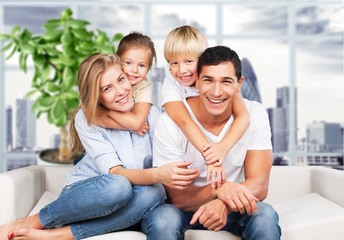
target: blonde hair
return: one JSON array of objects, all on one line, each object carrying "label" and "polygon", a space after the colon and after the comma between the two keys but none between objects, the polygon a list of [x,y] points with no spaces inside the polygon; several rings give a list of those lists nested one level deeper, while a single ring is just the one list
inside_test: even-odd
[{"label": "blonde hair", "polygon": [[71,118],[71,122],[70,129],[72,140],[72,150],[78,153],[84,152],[84,150],[77,132],[75,128],[75,116],[77,112],[81,109],[83,110],[87,121],[90,125],[94,123],[97,113],[104,110],[104,107],[100,104],[99,99],[100,91],[99,87],[99,83],[103,74],[108,68],[110,66],[117,65],[121,65],[119,56],[112,54],[95,53],[83,61],[80,65],[78,71],[78,84],[79,92],[80,96],[79,105],[73,112]]},{"label": "blonde hair", "polygon": [[208,43],[206,38],[203,33],[199,30],[191,26],[186,25],[179,27],[172,30],[167,36],[164,45],[164,56],[167,62],[172,58],[182,55],[192,56],[199,57],[204,51],[208,47]]}]

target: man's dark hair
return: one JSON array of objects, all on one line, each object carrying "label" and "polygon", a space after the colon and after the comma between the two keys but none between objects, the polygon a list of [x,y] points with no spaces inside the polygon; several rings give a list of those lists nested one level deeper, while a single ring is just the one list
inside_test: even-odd
[{"label": "man's dark hair", "polygon": [[214,47],[210,47],[205,50],[201,55],[200,57],[199,57],[197,69],[198,75],[199,77],[203,66],[206,66],[217,65],[224,62],[230,62],[234,65],[235,73],[236,76],[238,80],[240,79],[242,75],[241,68],[241,61],[239,57],[236,52],[225,46],[216,46]]}]

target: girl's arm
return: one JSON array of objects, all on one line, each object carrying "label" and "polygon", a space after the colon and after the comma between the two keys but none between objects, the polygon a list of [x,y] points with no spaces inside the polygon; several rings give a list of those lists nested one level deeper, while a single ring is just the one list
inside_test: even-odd
[{"label": "girl's arm", "polygon": [[143,102],[139,102],[134,104],[133,110],[130,112],[122,113],[124,112],[111,111],[107,111],[106,116],[101,116],[98,120],[99,122],[103,127],[110,128],[129,130],[136,131],[140,130],[143,125],[145,124],[151,105],[151,103]]},{"label": "girl's arm", "polygon": [[164,105],[166,111],[168,115],[177,125],[180,128],[187,138],[193,145],[201,154],[204,147],[208,142],[208,141],[200,129],[197,125],[191,118],[183,102],[181,101],[174,101],[170,102],[166,102]]},{"label": "girl's arm", "polygon": [[223,160],[227,154],[230,150],[237,142],[243,135],[249,126],[250,122],[250,119],[246,105],[240,93],[236,93],[234,97],[232,108],[233,113],[234,117],[234,120],[229,130],[222,140],[218,143],[209,144],[204,148],[204,152],[203,156],[208,164],[214,163],[218,160],[218,165],[222,164]]}]

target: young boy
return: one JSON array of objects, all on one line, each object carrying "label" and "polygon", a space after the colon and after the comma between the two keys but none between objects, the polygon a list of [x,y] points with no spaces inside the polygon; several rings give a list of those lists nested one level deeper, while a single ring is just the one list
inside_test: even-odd
[{"label": "young boy", "polygon": [[[208,141],[197,125],[192,120],[183,102],[186,98],[198,95],[195,85],[198,77],[197,72],[197,68],[198,58],[208,46],[205,36],[197,29],[190,26],[182,26],[174,29],[169,33],[165,41],[164,48],[164,56],[170,67],[170,73],[165,78],[162,86],[161,95],[161,103],[167,113],[183,132],[188,139],[203,156],[208,167],[207,181],[211,183],[213,187],[221,185],[226,177],[222,166],[223,160],[228,152],[244,133],[248,127],[250,122],[248,113],[239,89],[234,99],[232,108],[234,116],[234,121],[231,127],[222,141],[210,143]],[[220,92],[217,92],[218,99],[208,99],[211,104],[216,105],[222,101]],[[220,84],[226,84],[225,80],[224,82]]]}]

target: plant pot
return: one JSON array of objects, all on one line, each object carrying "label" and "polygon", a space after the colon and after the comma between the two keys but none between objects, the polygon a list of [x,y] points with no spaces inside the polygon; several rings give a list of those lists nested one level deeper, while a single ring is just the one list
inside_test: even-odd
[{"label": "plant pot", "polygon": [[71,158],[67,160],[62,160],[64,161],[59,160],[58,155],[59,157],[59,149],[57,148],[53,148],[51,149],[46,149],[39,152],[37,156],[37,164],[40,165],[58,165],[62,164],[71,165],[73,164],[74,160],[79,158],[79,156],[74,156]]}]

